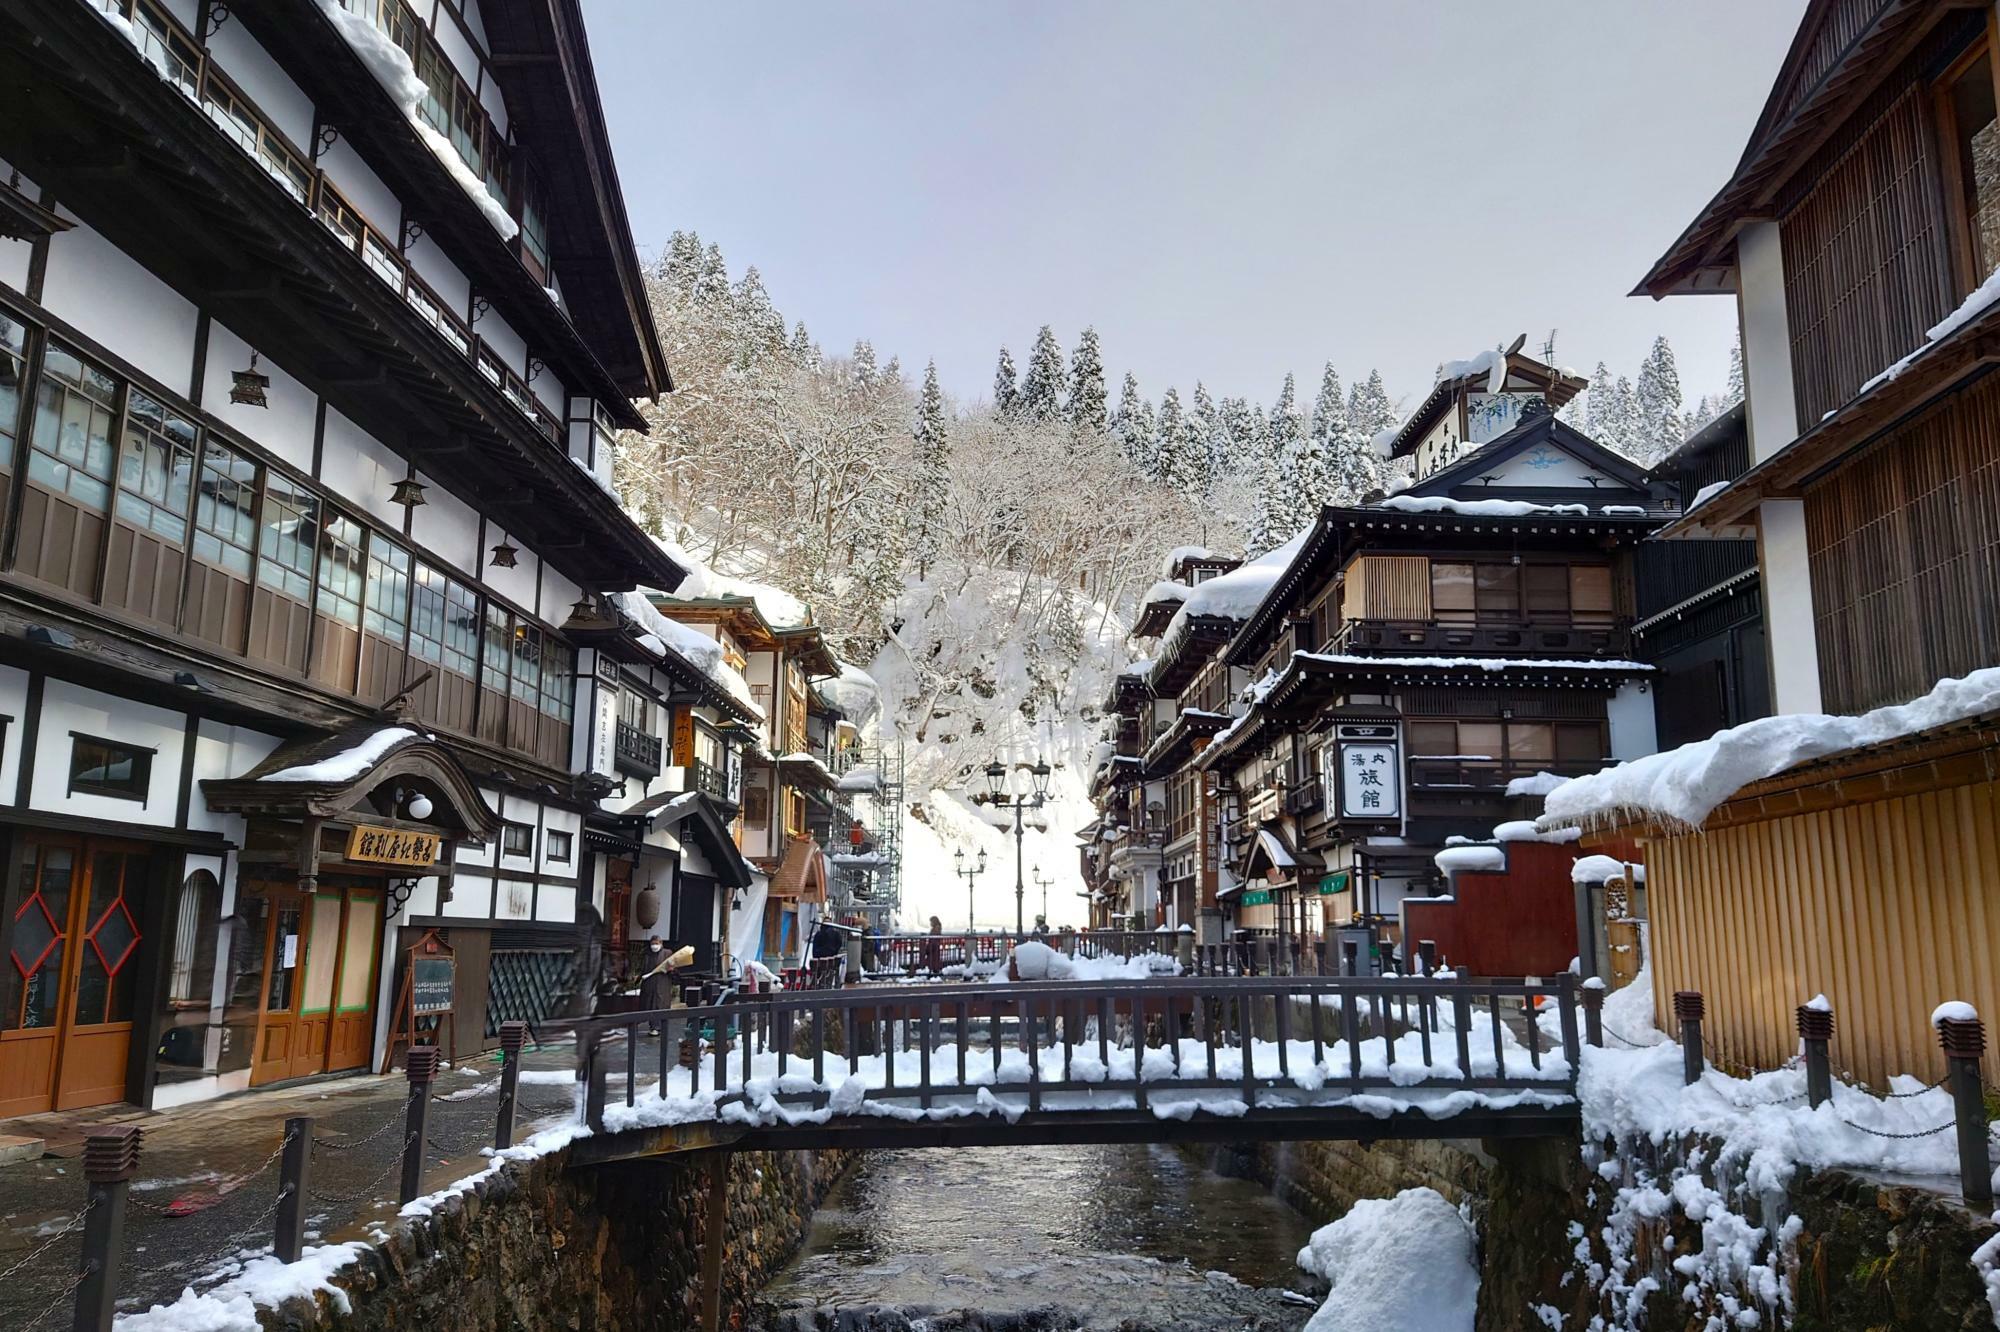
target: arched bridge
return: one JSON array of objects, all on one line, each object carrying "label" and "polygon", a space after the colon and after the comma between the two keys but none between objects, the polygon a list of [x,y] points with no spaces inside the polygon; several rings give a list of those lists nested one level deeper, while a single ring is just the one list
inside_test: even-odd
[{"label": "arched bridge", "polygon": [[602,1016],[573,1023],[588,1135],[571,1145],[571,1160],[581,1166],[698,1150],[1176,1141],[1507,1137],[1574,1133],[1579,1042],[1576,977],[1544,978],[1217,976],[984,984],[868,985],[748,996],[722,1005]]}]

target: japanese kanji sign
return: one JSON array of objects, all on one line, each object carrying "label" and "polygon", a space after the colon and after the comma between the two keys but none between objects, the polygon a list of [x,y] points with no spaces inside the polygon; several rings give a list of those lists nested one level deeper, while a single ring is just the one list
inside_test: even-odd
[{"label": "japanese kanji sign", "polygon": [[363,825],[358,825],[350,831],[345,858],[350,861],[414,868],[428,868],[437,861],[440,839],[439,834]]},{"label": "japanese kanji sign", "polygon": [[1338,779],[1341,816],[1345,818],[1393,820],[1400,818],[1400,776],[1397,745],[1393,740],[1367,741],[1342,740],[1338,746]]}]

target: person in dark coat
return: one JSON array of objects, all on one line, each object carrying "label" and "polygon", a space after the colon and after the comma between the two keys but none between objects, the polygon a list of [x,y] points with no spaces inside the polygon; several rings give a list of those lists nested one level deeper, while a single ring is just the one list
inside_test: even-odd
[{"label": "person in dark coat", "polygon": [[675,977],[668,961],[676,946],[657,936],[652,936],[642,954],[638,969],[640,973],[640,1007],[647,1012],[668,1008],[674,996]]},{"label": "person in dark coat", "polygon": [[[815,982],[818,983],[825,972],[832,971],[832,984],[838,985],[841,979],[840,972],[844,970],[846,951],[846,933],[830,917],[820,923],[811,940],[810,953]],[[824,965],[830,961],[834,964],[830,967]]]},{"label": "person in dark coat", "polygon": [[929,920],[929,934],[924,942],[922,952],[922,968],[933,976],[941,975],[944,963],[941,919],[934,915]]}]

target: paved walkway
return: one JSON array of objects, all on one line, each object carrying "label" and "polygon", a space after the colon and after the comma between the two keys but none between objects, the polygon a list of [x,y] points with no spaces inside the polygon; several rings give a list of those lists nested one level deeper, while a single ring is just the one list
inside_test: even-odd
[{"label": "paved walkway", "polygon": [[[100,1123],[137,1123],[145,1132],[139,1172],[131,1190],[119,1308],[126,1312],[169,1300],[231,1260],[269,1250],[279,1174],[277,1160],[285,1118],[309,1114],[315,1121],[308,1240],[357,1238],[395,1214],[406,1080],[399,1071],[386,1077],[355,1076],[213,1100],[158,1113],[119,1106],[0,1122],[0,1130],[46,1138],[46,1156],[0,1168],[0,1327],[12,1332],[68,1327],[69,1305],[57,1298],[77,1273],[80,1232],[63,1233],[77,1218],[87,1196],[80,1159],[83,1128]],[[431,1114],[426,1190],[440,1188],[483,1167],[480,1149],[491,1146],[497,1108],[498,1056],[483,1056],[441,1073]],[[566,1043],[526,1052],[518,1105],[516,1141],[541,1124],[568,1117],[574,1104],[573,1049]]]}]

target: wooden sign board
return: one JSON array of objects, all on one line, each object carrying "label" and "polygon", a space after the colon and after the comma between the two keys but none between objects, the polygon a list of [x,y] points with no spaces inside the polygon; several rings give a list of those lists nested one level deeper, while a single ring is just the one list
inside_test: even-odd
[{"label": "wooden sign board", "polygon": [[441,842],[441,834],[358,824],[350,831],[344,857],[351,862],[379,864],[410,868],[429,868],[436,863]]},{"label": "wooden sign board", "polygon": [[451,956],[413,956],[411,960],[411,997],[413,1014],[418,1017],[442,1015],[452,1012],[455,981],[455,959]]}]

